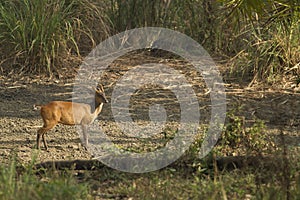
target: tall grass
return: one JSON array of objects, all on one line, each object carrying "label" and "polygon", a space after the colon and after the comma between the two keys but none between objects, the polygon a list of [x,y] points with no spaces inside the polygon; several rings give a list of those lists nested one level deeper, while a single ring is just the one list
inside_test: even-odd
[{"label": "tall grass", "polygon": [[84,16],[87,20],[89,15],[97,15],[98,10],[87,1],[83,0],[17,0],[9,1],[0,1],[0,39],[1,37],[0,48],[3,53],[2,58],[7,60],[12,65],[26,71],[37,71],[48,72],[55,71],[56,67],[62,66],[67,59],[71,59],[73,55],[79,56],[80,52],[78,45],[78,36],[84,34],[93,42],[90,30],[84,25],[82,17]]},{"label": "tall grass", "polygon": [[300,58],[300,49],[299,45],[300,37],[300,5],[298,1],[282,1],[278,0],[258,1],[235,0],[233,1],[222,1],[226,3],[224,6],[229,12],[228,23],[236,27],[234,34],[237,38],[236,42],[241,42],[242,45],[238,48],[232,63],[234,71],[242,72],[243,74],[252,76],[252,82],[257,80],[262,81],[273,82],[277,79],[288,73],[296,74],[300,74],[299,68]]},{"label": "tall grass", "polygon": [[298,43],[300,35],[300,26],[299,5],[296,0],[290,1],[271,0],[269,1],[256,1],[238,0],[234,1],[222,0],[217,1],[209,0],[188,0],[184,1],[174,0],[130,0],[126,1],[118,0],[107,0],[107,13],[112,23],[112,28],[115,32],[119,32],[129,29],[148,26],[157,26],[164,27],[179,31],[188,35],[200,43],[211,55],[220,56],[230,63],[234,74],[238,73],[248,77],[253,81],[257,80],[270,82],[282,77],[282,74],[291,73],[294,75],[299,73],[300,51]]},{"label": "tall grass", "polygon": [[183,1],[179,0],[168,0],[164,1],[160,0],[129,0],[125,1],[121,0],[110,0],[110,8],[108,11],[108,15],[113,23],[113,27],[116,33],[125,30],[140,27],[153,27],[151,26],[169,28],[186,34],[196,40],[210,49],[213,49],[215,43],[213,43],[211,39],[215,37],[217,27],[215,23],[217,10],[219,5],[218,3],[212,4],[211,1],[201,0],[187,0]]},{"label": "tall grass", "polygon": [[35,71],[46,72],[59,71],[59,68],[72,65],[72,59],[80,60],[81,55],[86,55],[97,44],[110,35],[134,28],[152,26],[169,28],[186,34],[200,43],[212,55],[221,57],[232,67],[232,71],[243,74],[254,80],[264,80],[271,81],[278,76],[288,73],[300,77],[300,72],[299,68],[300,56],[299,42],[300,38],[300,19],[299,4],[297,0],[287,1],[277,0],[259,1],[237,0],[147,0],[105,0],[101,1],[93,0],[11,0],[13,1],[3,0],[0,4],[0,41],[1,59],[0,66],[12,66],[17,69],[30,72]]},{"label": "tall grass", "polygon": [[233,72],[249,77],[251,81],[261,80],[270,82],[286,73],[299,74],[299,73],[300,51],[299,47],[300,33],[299,23],[300,21],[298,1],[283,1],[279,0],[259,1],[237,0],[230,1],[226,0],[188,0],[184,1],[174,0],[168,0],[164,1],[156,0],[130,0],[126,1],[118,0],[110,0],[110,8],[108,12],[114,28],[115,32],[118,32],[138,27],[153,26],[159,26],[168,28],[179,31],[188,35],[203,45],[206,50],[212,55],[222,57],[230,63]]}]

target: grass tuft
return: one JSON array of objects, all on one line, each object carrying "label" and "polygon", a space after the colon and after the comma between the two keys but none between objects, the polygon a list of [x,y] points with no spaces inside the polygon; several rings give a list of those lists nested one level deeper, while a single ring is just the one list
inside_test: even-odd
[{"label": "grass tuft", "polygon": [[54,171],[43,174],[38,175],[39,173],[33,169],[33,162],[24,168],[19,167],[15,159],[12,159],[8,165],[0,165],[0,199],[10,200],[17,199],[32,199],[36,200],[41,199],[90,199],[89,188],[87,184],[79,183],[73,176],[71,172],[60,172]]}]

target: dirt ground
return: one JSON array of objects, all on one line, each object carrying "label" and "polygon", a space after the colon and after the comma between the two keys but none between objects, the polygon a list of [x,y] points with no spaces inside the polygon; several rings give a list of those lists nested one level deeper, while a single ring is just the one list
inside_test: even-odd
[{"label": "dirt ground", "polygon": [[[40,151],[35,150],[36,142],[36,133],[42,122],[39,112],[33,110],[33,104],[44,104],[53,100],[58,100],[71,101],[74,79],[73,75],[67,76],[63,76],[58,79],[50,79],[43,77],[33,77],[25,76],[19,77],[15,75],[13,76],[0,76],[0,132],[1,136],[0,143],[0,163],[6,163],[11,159],[12,153],[16,153],[17,159],[25,163],[29,162],[34,158],[39,162],[45,161],[58,160],[91,159],[91,154],[82,147],[80,138],[75,127],[62,125],[59,125],[47,134],[47,139],[49,147],[48,151],[44,150],[43,145]],[[277,89],[263,86],[249,88],[242,86],[235,80],[226,75],[225,71],[222,71],[226,90],[228,110],[243,104],[243,110],[240,114],[244,116],[250,122],[256,118],[265,120],[269,134],[278,135],[282,129],[287,136],[287,142],[294,147],[300,147],[300,95],[299,90],[291,87],[281,87]],[[203,124],[208,123],[210,110],[210,97],[207,89],[199,73],[189,67],[184,61],[173,59],[169,59],[146,57],[142,59],[134,56],[129,59],[120,59],[112,64],[101,79],[105,89],[107,97],[111,101],[112,92],[116,82],[128,69],[139,64],[156,61],[170,66],[184,74],[192,85],[199,100],[199,106],[203,109],[201,113],[201,119]],[[153,101],[163,102],[170,117],[175,121],[178,119],[178,102],[172,93],[162,90],[155,92],[155,87],[146,87],[140,89],[132,98],[132,116],[143,123],[149,123],[148,110]],[[116,126],[110,109],[110,104],[105,104],[103,110],[98,119],[95,123],[102,127],[115,143],[120,145],[127,149],[132,148],[136,145],[137,141],[125,136]],[[168,135],[172,135],[172,130],[164,134],[159,134],[156,139],[160,139],[160,143]],[[148,150],[157,144],[156,140],[152,140],[147,147]],[[175,127],[174,123],[170,123],[170,130]]]}]

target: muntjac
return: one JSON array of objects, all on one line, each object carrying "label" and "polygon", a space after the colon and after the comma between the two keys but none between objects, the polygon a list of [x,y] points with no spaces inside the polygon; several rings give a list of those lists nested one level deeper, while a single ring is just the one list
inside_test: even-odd
[{"label": "muntjac", "polygon": [[40,149],[40,141],[42,136],[45,149],[47,150],[48,146],[45,137],[45,133],[54,127],[58,124],[71,125],[79,125],[82,127],[84,143],[87,148],[88,142],[87,125],[93,123],[100,113],[102,109],[104,103],[108,102],[106,98],[103,86],[99,84],[95,89],[95,109],[92,113],[91,106],[87,104],[71,102],[59,101],[53,101],[45,105],[34,105],[34,109],[36,110],[40,109],[41,116],[43,120],[44,124],[37,132],[37,149]]}]

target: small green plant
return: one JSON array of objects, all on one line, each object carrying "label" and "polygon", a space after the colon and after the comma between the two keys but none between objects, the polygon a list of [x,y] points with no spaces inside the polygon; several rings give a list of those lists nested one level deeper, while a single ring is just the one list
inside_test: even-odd
[{"label": "small green plant", "polygon": [[239,154],[250,153],[259,154],[263,153],[266,148],[271,143],[269,138],[265,131],[265,126],[263,120],[255,119],[255,123],[248,125],[246,122],[245,117],[237,115],[237,113],[240,108],[236,109],[232,109],[227,115],[227,123],[221,135],[220,142],[220,147],[222,152],[226,154],[230,152],[235,154]]}]

